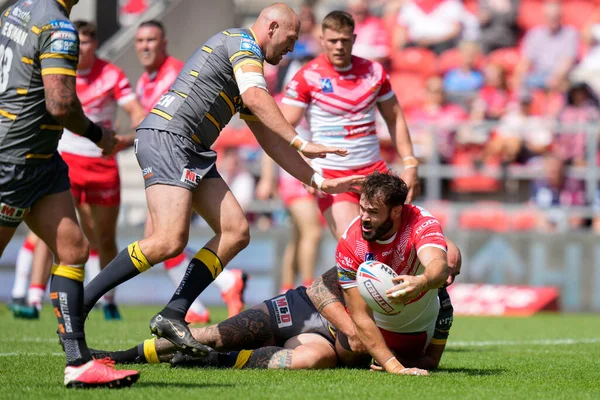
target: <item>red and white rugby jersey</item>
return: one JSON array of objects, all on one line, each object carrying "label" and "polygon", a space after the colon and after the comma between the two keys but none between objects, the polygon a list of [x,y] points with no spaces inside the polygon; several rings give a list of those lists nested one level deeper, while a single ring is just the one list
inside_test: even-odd
[{"label": "red and white rugby jersey", "polygon": [[[399,275],[418,275],[424,273],[424,266],[419,262],[418,252],[427,247],[436,247],[446,251],[447,247],[440,223],[428,212],[423,208],[411,205],[404,205],[401,217],[401,226],[398,232],[388,240],[382,241],[369,242],[363,239],[360,216],[354,219],[338,243],[336,251],[336,265],[338,272],[338,280],[342,288],[346,289],[358,286],[356,280],[358,267],[365,261],[374,260],[382,262],[389,266]],[[437,288],[423,293],[408,303],[402,312],[396,315],[385,315],[374,312],[374,318],[377,326],[392,332],[418,332],[425,331],[437,317],[439,306],[437,298]]]},{"label": "red and white rugby jersey", "polygon": [[183,62],[173,57],[169,56],[162,65],[159,70],[151,74],[144,72],[137,82],[136,93],[144,110],[148,113],[154,106],[165,92],[167,92],[176,79],[184,64]]},{"label": "red and white rugby jersey", "polygon": [[394,95],[387,74],[380,63],[353,56],[351,65],[343,70],[338,69],[331,65],[325,56],[321,55],[305,65],[287,85],[283,103],[308,109],[305,116],[309,124],[313,142],[347,149],[350,154],[346,157],[329,154],[326,158],[311,160],[313,167],[338,170],[354,169],[370,165],[381,159],[379,145],[375,127],[376,103],[391,99]]},{"label": "red and white rugby jersey", "polygon": [[[105,127],[113,129],[116,117],[117,105],[124,105],[136,98],[128,79],[122,70],[116,66],[102,59],[97,59],[90,70],[77,70],[76,83],[77,94],[82,104],[85,115],[94,122]],[[59,152],[63,152],[90,157],[102,157],[102,150],[87,138],[65,129],[58,146]]]}]

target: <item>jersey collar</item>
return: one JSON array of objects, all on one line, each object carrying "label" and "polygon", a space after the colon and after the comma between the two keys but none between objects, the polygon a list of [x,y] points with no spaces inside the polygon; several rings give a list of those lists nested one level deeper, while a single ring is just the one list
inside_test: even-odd
[{"label": "jersey collar", "polygon": [[379,244],[389,244],[393,242],[396,237],[398,233],[397,231],[393,236],[386,240],[377,240],[375,241]]},{"label": "jersey collar", "polygon": [[250,31],[254,39],[259,46],[260,44],[260,43],[257,38],[252,28],[249,28]]},{"label": "jersey collar", "polygon": [[65,4],[64,0],[56,0],[56,2],[60,4],[67,12],[67,14],[70,14],[70,10],[66,3]]}]

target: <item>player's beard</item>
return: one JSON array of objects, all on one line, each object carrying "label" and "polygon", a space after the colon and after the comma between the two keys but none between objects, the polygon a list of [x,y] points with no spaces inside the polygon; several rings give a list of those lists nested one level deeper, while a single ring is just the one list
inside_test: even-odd
[{"label": "player's beard", "polygon": [[363,239],[369,242],[372,242],[377,240],[389,232],[393,227],[393,221],[390,214],[387,219],[378,227],[374,230],[369,232],[362,231],[362,235]]}]

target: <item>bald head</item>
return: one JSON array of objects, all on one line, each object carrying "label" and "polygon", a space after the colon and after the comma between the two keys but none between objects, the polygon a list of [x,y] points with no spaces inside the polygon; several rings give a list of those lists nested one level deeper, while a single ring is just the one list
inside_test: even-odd
[{"label": "bald head", "polygon": [[286,53],[293,51],[294,46],[298,38],[300,27],[300,19],[293,9],[282,3],[275,3],[263,9],[252,28],[263,51],[265,57],[265,61],[273,65],[278,64]]}]

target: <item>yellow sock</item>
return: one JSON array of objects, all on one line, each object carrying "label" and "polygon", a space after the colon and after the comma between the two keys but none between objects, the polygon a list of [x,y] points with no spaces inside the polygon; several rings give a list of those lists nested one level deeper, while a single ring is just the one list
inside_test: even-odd
[{"label": "yellow sock", "polygon": [[152,338],[154,339],[148,339],[143,342],[143,348],[144,356],[146,360],[149,364],[160,363],[160,362],[156,349],[156,338]]},{"label": "yellow sock", "polygon": [[233,365],[233,369],[241,369],[245,366],[253,352],[253,350],[241,350],[238,355],[234,367]]}]

